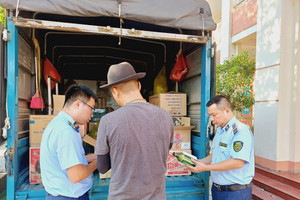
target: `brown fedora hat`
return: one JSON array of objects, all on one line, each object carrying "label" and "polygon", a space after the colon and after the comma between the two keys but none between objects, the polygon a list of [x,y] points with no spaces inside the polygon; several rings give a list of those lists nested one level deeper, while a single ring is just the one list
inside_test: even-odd
[{"label": "brown fedora hat", "polygon": [[107,77],[108,84],[100,86],[100,88],[105,88],[109,87],[122,83],[132,80],[136,80],[142,78],[147,74],[145,73],[136,73],[132,65],[127,62],[122,62],[122,63],[111,65],[108,72]]}]

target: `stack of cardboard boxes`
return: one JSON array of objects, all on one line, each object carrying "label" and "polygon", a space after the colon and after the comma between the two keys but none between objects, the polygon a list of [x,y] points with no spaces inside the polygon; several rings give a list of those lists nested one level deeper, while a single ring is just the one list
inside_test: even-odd
[{"label": "stack of cardboard boxes", "polygon": [[50,122],[58,113],[62,108],[64,103],[64,95],[53,95],[53,115],[30,115],[29,118],[29,142],[30,146],[29,151],[29,182],[32,184],[37,184],[42,182],[40,168],[40,147],[42,136],[43,133],[47,126]]},{"label": "stack of cardboard boxes", "polygon": [[53,119],[54,115],[30,115],[29,120],[29,142],[30,146],[29,151],[29,182],[32,184],[42,183],[41,177],[40,166],[40,147],[42,136],[43,133],[49,122]]},{"label": "stack of cardboard boxes", "polygon": [[190,125],[190,117],[185,117],[187,113],[186,94],[182,93],[171,93],[163,93],[149,97],[149,102],[169,112],[173,119],[174,125],[174,138],[173,145],[169,153],[167,160],[167,169],[166,176],[190,175],[191,171],[186,168],[185,166],[178,162],[176,158],[173,156],[173,152],[186,152],[191,154],[191,130],[195,127]]}]

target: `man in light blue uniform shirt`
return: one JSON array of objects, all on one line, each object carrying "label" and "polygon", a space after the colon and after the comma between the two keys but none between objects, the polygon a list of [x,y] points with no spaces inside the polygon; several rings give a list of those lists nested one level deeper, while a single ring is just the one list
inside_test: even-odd
[{"label": "man in light blue uniform shirt", "polygon": [[249,127],[236,119],[233,114],[232,107],[228,98],[222,95],[219,95],[212,98],[207,104],[208,110],[212,123],[218,126],[217,131],[212,143],[212,154],[200,160],[193,160],[196,165],[195,167],[189,166],[187,167],[194,172],[211,171],[211,178],[213,183],[212,190],[212,194],[213,200],[252,200],[252,186],[251,182],[254,175],[255,164],[254,161],[254,152],[253,148],[254,144],[253,135]]},{"label": "man in light blue uniform shirt", "polygon": [[40,154],[41,174],[43,184],[47,193],[46,200],[59,199],[59,200],[68,199],[75,199],[86,200],[90,198],[88,192],[92,186],[93,181],[92,174],[97,166],[96,154],[86,156],[82,144],[82,140],[79,131],[79,125],[87,123],[92,118],[92,110],[95,105],[95,101],[96,97],[93,91],[84,85],[73,85],[67,91],[65,97],[65,102],[63,110],[49,123],[43,134],[41,145]]}]

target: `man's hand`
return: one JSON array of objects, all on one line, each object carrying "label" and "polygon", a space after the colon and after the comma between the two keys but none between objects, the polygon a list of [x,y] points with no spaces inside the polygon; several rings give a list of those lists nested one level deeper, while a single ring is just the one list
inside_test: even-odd
[{"label": "man's hand", "polygon": [[95,154],[88,154],[85,156],[88,163],[92,162],[93,160],[97,160],[97,155]]},{"label": "man's hand", "polygon": [[186,164],[187,168],[193,172],[196,173],[206,171],[208,171],[207,166],[207,165],[199,161],[192,159],[191,159],[196,166],[194,167],[190,165]]}]

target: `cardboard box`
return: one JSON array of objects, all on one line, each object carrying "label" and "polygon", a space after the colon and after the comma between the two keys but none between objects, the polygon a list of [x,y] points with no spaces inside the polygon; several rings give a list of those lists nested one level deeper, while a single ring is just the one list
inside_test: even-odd
[{"label": "cardboard box", "polygon": [[59,111],[61,111],[63,108],[64,103],[65,99],[65,95],[53,95],[53,115],[57,115]]},{"label": "cardboard box", "polygon": [[167,171],[165,175],[168,176],[172,176],[187,175],[191,175],[191,171],[187,169],[187,167],[183,164],[179,162],[178,162],[177,158],[173,156],[173,152],[183,152],[183,151],[188,153],[191,154],[191,150],[187,150],[175,151],[170,150],[168,155],[167,162]]},{"label": "cardboard box", "polygon": [[172,117],[174,125],[175,126],[190,126],[190,117]]},{"label": "cardboard box", "polygon": [[191,129],[195,128],[193,127],[195,126],[174,126],[174,136],[173,145],[171,150],[190,150],[191,148]]},{"label": "cardboard box", "polygon": [[83,139],[83,141],[93,146],[94,148],[96,145],[96,140],[90,136],[89,135],[85,135]]},{"label": "cardboard box", "polygon": [[167,111],[173,116],[185,116],[187,113],[186,98],[186,94],[184,93],[163,93],[155,95],[149,97],[149,103],[153,104]]},{"label": "cardboard box", "polygon": [[43,132],[49,123],[55,116],[53,115],[30,115],[29,124],[29,142],[31,147],[39,147],[41,142]]},{"label": "cardboard box", "polygon": [[30,147],[29,150],[29,180],[30,184],[35,184],[42,183],[41,173],[40,166],[40,148],[38,147]]}]

